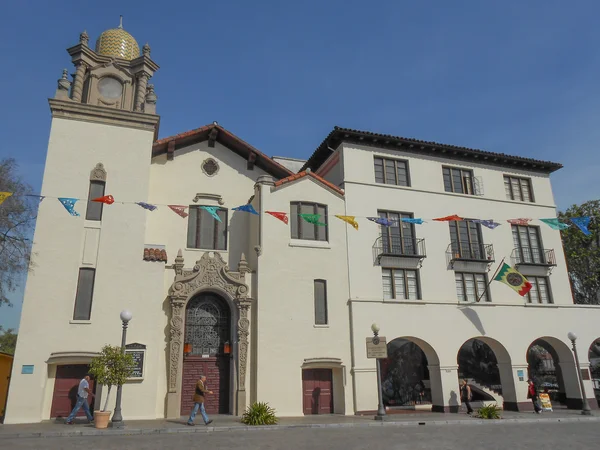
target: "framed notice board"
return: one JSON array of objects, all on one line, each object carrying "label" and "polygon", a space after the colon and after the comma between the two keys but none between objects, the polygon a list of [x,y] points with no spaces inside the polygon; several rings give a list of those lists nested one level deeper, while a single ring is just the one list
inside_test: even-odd
[{"label": "framed notice board", "polygon": [[132,355],[134,362],[133,371],[132,375],[127,379],[130,381],[142,381],[144,377],[146,346],[142,344],[137,343],[127,344],[125,348],[125,353]]}]

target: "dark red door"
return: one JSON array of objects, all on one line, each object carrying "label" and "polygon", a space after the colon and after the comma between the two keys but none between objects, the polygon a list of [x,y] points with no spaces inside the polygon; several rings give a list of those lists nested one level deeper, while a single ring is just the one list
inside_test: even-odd
[{"label": "dark red door", "polygon": [[[57,369],[51,409],[51,418],[65,418],[70,414],[77,400],[77,393],[80,381],[85,376],[89,369],[89,365],[59,365]],[[93,402],[94,400],[92,396],[88,396],[88,404],[93,412]],[[76,417],[86,417],[82,407]],[[93,381],[90,381],[90,389],[95,393],[95,387]]]},{"label": "dark red door", "polygon": [[181,415],[189,415],[194,403],[193,398],[196,384],[200,376],[203,375],[207,377],[205,387],[214,393],[205,395],[205,409],[208,414],[229,414],[229,387],[230,360],[229,355],[223,355],[204,358],[198,356],[190,356],[184,357],[183,368]]},{"label": "dark red door", "polygon": [[332,369],[306,369],[302,371],[303,385],[303,409],[305,415],[316,414],[333,414]]}]

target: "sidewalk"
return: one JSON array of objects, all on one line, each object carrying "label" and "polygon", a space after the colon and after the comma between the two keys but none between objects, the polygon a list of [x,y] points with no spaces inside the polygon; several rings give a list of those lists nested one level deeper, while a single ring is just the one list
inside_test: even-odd
[{"label": "sidewalk", "polygon": [[395,414],[387,416],[385,421],[377,421],[371,416],[322,415],[281,418],[278,425],[272,426],[249,427],[241,423],[238,417],[226,415],[212,417],[213,423],[209,426],[202,425],[201,419],[195,427],[186,426],[187,417],[182,417],[181,421],[164,419],[139,421],[126,421],[126,427],[122,429],[97,429],[83,422],[68,426],[62,422],[50,421],[33,424],[11,425],[0,425],[0,440],[12,438],[32,438],[114,435],[136,435],[184,433],[229,432],[237,431],[278,430],[294,428],[329,428],[352,427],[448,425],[458,424],[479,425],[485,424],[492,425],[515,423],[592,422],[600,422],[600,415],[583,416],[577,410],[562,410],[553,412],[545,412],[541,415],[506,411],[502,413],[502,420],[485,420],[469,417],[464,414],[421,413],[407,414]]}]

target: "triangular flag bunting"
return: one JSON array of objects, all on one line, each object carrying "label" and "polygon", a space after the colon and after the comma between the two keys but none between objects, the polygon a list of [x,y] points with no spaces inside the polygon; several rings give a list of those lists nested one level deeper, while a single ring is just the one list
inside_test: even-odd
[{"label": "triangular flag bunting", "polygon": [[112,195],[104,195],[106,196],[99,197],[91,200],[91,201],[96,202],[104,203],[110,205],[114,203],[114,199]]},{"label": "triangular flag bunting", "polygon": [[339,218],[341,220],[349,224],[358,231],[359,225],[355,220],[355,216],[336,215],[335,217]]},{"label": "triangular flag bunting", "polygon": [[[37,198],[41,203],[45,197],[45,196],[34,194],[26,194],[27,197],[33,197]],[[2,203],[1,200],[0,203]]]},{"label": "triangular flag bunting", "polygon": [[578,227],[586,236],[588,236],[592,234],[589,230],[588,228],[590,223],[591,218],[589,217],[574,217],[570,219],[572,223]]},{"label": "triangular flag bunting", "polygon": [[505,262],[494,279],[494,280],[502,282],[506,284],[518,293],[519,295],[524,296],[531,290],[532,286],[530,282],[528,282],[526,278],[516,270],[507,264]]},{"label": "triangular flag bunting", "polygon": [[10,192],[0,192],[0,204],[2,204],[6,199],[7,198],[11,196],[13,194]]},{"label": "triangular flag bunting", "polygon": [[147,210],[153,211],[157,209],[157,206],[148,203],[142,202],[136,202],[136,204]]},{"label": "triangular flag bunting", "polygon": [[321,215],[319,214],[299,214],[299,216],[303,218],[306,222],[319,226],[326,226],[326,224],[324,223],[319,222]]},{"label": "triangular flag bunting", "polygon": [[533,219],[527,218],[519,218],[515,219],[508,219],[507,222],[514,225],[523,225],[525,226],[529,224],[529,222]]},{"label": "triangular flag bunting", "polygon": [[219,222],[222,222],[221,218],[218,216],[217,212],[220,208],[217,206],[200,206],[200,208],[205,210],[210,213],[213,218]]},{"label": "triangular flag bunting", "polygon": [[491,220],[472,219],[474,220],[469,220],[474,223],[478,223],[488,228],[493,229],[494,229],[500,225],[502,224],[492,221],[494,220],[489,219]]},{"label": "triangular flag bunting", "polygon": [[389,227],[395,224],[394,223],[394,222],[390,220],[385,218],[375,217],[367,217],[367,219],[376,223],[383,226]]},{"label": "triangular flag bunting", "polygon": [[463,219],[463,218],[457,215],[450,215],[452,216],[448,216],[440,218],[435,218],[432,220],[437,221],[462,221]]},{"label": "triangular flag bunting", "polygon": [[424,223],[423,219],[419,218],[401,218],[401,221],[406,223],[417,224],[422,224]]},{"label": "triangular flag bunting", "polygon": [[553,229],[556,230],[563,230],[568,228],[570,226],[566,224],[561,222],[560,222],[558,218],[550,218],[546,219],[539,219],[544,223],[545,223]]},{"label": "triangular flag bunting", "polygon": [[265,212],[276,218],[280,220],[286,224],[288,224],[289,220],[286,212],[266,211]]},{"label": "triangular flag bunting", "polygon": [[75,203],[76,203],[78,199],[72,198],[58,198],[58,199],[68,212],[73,216],[80,216],[80,214],[74,210]]},{"label": "triangular flag bunting", "polygon": [[252,214],[259,215],[250,203],[245,205],[233,208],[231,209],[233,210],[247,212]]},{"label": "triangular flag bunting", "polygon": [[189,217],[188,216],[189,214],[185,212],[185,210],[186,206],[180,205],[168,205],[169,208],[177,214],[183,218]]}]

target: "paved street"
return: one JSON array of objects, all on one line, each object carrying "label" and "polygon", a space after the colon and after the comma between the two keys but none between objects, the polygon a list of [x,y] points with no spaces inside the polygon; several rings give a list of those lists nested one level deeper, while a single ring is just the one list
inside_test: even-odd
[{"label": "paved street", "polygon": [[407,450],[430,449],[458,450],[481,448],[488,450],[525,449],[594,449],[600,446],[600,432],[597,423],[563,423],[507,424],[494,423],[487,425],[433,425],[402,427],[379,427],[315,429],[292,429],[277,431],[234,431],[210,433],[125,436],[50,438],[41,439],[37,438],[9,439],[1,442],[2,449],[18,450],[25,449],[65,450],[84,448],[95,448],[105,450],[123,450],[132,449],[141,450],[202,448],[214,450],[242,449],[249,450],[267,450],[271,449],[294,450],[308,449],[313,450],[348,450],[352,449],[387,450]]}]

